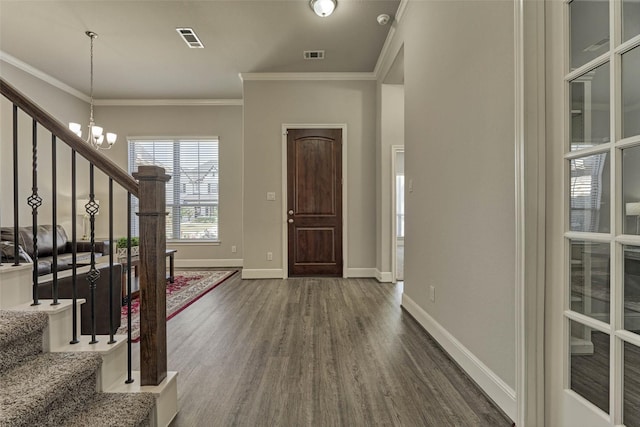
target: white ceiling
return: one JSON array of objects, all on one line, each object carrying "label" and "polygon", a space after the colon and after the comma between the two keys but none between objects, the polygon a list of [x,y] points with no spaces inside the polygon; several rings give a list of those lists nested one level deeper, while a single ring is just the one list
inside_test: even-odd
[{"label": "white ceiling", "polygon": [[[242,86],[238,73],[273,72],[373,72],[391,24],[380,26],[375,19],[380,13],[387,13],[393,18],[400,0],[340,0],[334,14],[326,18],[317,17],[310,8],[307,0],[246,0],[170,1],[157,0],[135,1],[104,0],[59,1],[0,0],[0,51],[41,71],[85,94],[89,94],[89,55],[90,39],[84,34],[87,29],[99,34],[94,44],[94,90],[96,99],[237,99],[242,97]],[[205,49],[189,49],[176,32],[175,27],[192,27],[205,45]],[[326,50],[326,59],[322,61],[303,61],[303,50]]]}]

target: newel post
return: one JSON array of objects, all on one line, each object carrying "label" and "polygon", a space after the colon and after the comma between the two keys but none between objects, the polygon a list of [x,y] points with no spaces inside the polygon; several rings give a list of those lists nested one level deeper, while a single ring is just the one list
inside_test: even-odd
[{"label": "newel post", "polygon": [[167,375],[166,303],[166,259],[164,255],[166,248],[166,238],[165,231],[166,221],[165,184],[170,178],[162,167],[152,166],[139,166],[138,172],[132,175],[139,181],[139,215],[140,247],[139,253],[140,265],[140,312],[141,330],[140,353],[141,385],[159,385]]}]

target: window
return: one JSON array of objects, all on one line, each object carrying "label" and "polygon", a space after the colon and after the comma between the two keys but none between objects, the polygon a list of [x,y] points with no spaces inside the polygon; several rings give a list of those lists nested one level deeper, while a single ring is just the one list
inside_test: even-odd
[{"label": "window", "polygon": [[396,235],[400,238],[404,238],[404,215],[404,175],[396,175],[396,216],[397,214],[396,223]]},{"label": "window", "polygon": [[[166,236],[167,240],[219,240],[218,218],[219,206],[219,170],[218,141],[216,137],[206,139],[129,139],[129,173],[136,172],[139,165],[156,165],[162,167],[172,178],[166,183],[166,201],[167,211]],[[132,234],[138,236],[138,217],[133,215]],[[138,207],[138,202],[135,198],[131,204],[135,212]]]}]

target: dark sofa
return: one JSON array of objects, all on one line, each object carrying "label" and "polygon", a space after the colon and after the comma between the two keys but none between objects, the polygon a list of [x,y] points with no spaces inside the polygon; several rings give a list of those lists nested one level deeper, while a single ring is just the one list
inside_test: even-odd
[{"label": "dark sofa", "polygon": [[[38,259],[38,275],[51,274],[53,261],[53,243],[54,231],[57,235],[56,245],[58,249],[57,260],[58,272],[72,268],[72,243],[62,226],[43,225],[38,227],[37,235]],[[32,227],[19,227],[18,232],[18,244],[23,249],[27,256],[23,255],[21,261],[31,262],[35,258],[34,243]],[[12,249],[14,240],[14,227],[0,227],[0,239],[3,244],[3,262],[13,261]],[[77,263],[85,264],[89,262],[91,246],[89,241],[77,241]],[[100,241],[95,243],[96,258],[108,254],[110,249],[109,242]]]},{"label": "dark sofa", "polygon": [[[38,227],[37,235],[38,255],[38,297],[42,299],[52,299],[53,267],[53,237],[54,229],[57,234],[58,295],[59,299],[72,299],[73,295],[72,280],[72,244],[62,226],[43,225]],[[89,241],[78,241],[76,259],[78,266],[76,270],[77,298],[86,300],[81,309],[81,334],[86,335],[91,334],[90,288],[87,277],[90,267],[91,246]],[[109,265],[104,263],[96,264],[96,269],[100,274],[96,284],[95,299],[96,315],[96,333],[102,335],[110,334],[109,321]],[[114,320],[113,333],[119,328],[121,321],[120,313],[121,307],[122,278],[123,270],[121,264],[114,263],[112,275],[113,283],[111,298],[112,303],[111,312]],[[20,227],[18,231],[18,240],[21,262],[33,262],[34,250],[32,227]],[[13,262],[14,250],[14,227],[0,227],[0,237],[2,248],[2,262]],[[110,250],[109,242],[95,242],[96,259],[103,255],[108,255]]]},{"label": "dark sofa", "polygon": [[[109,263],[104,263],[96,264],[96,269],[100,275],[96,283],[95,298],[96,333],[100,335],[106,335],[110,333],[109,324]],[[90,266],[77,267],[77,298],[87,300],[81,307],[81,335],[91,335],[91,316],[90,289],[86,274],[90,271]],[[111,312],[114,320],[113,333],[121,326],[122,282],[123,269],[121,264],[114,263],[112,275],[113,287],[111,295]],[[58,298],[63,299],[72,299],[73,295],[72,278],[72,270],[66,270],[58,273]],[[42,299],[52,299],[52,291],[53,273],[39,277],[38,288],[38,297]]]}]

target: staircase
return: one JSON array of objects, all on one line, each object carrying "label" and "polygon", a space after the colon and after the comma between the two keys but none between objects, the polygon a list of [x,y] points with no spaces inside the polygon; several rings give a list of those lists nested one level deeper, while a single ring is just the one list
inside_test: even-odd
[{"label": "staircase", "polygon": [[20,292],[29,288],[30,264],[13,267],[4,263],[0,269],[0,427],[41,426],[112,426],[116,427],[168,425],[177,410],[177,392],[173,375],[169,380],[169,392],[145,392],[139,384],[125,384],[122,368],[126,363],[126,336],[116,336],[117,344],[107,344],[108,336],[99,336],[99,344],[89,344],[89,337],[80,336],[80,343],[71,345],[68,338],[71,334],[71,300],[60,300],[60,305],[52,306],[50,300],[42,300],[40,306],[32,306],[29,302],[19,303]]},{"label": "staircase", "polygon": [[[78,241],[75,223],[78,190],[89,194],[88,201],[84,206],[89,219],[89,241],[95,254],[95,218],[98,206],[95,196],[95,176],[108,180],[108,201],[99,208],[108,213],[108,239],[114,242],[114,186],[126,194],[126,221],[130,224],[132,198],[138,199],[140,249],[139,264],[141,313],[140,372],[132,371],[131,345],[126,336],[97,336],[94,328],[91,336],[78,336],[81,329],[76,314],[84,299],[59,300],[54,278],[52,289],[53,300],[38,300],[38,275],[32,264],[12,261],[19,259],[19,241],[15,238],[10,264],[0,264],[0,368],[0,426],[47,425],[117,426],[134,425],[168,426],[177,413],[177,372],[167,372],[167,349],[165,301],[165,182],[170,179],[163,168],[156,166],[141,166],[133,176],[102,154],[6,81],[0,77],[0,95],[13,104],[12,113],[11,148],[7,158],[12,160],[13,186],[13,213],[2,217],[6,224],[12,223],[16,237],[20,224],[31,224],[35,230],[39,223],[40,210],[51,213],[51,223],[57,227],[58,206],[70,207],[72,222],[72,241]],[[59,192],[57,181],[58,155],[69,155],[71,187]],[[103,304],[94,293],[99,274],[92,254],[87,277],[92,292],[87,303],[94,314],[96,305]],[[51,176],[37,175],[40,157],[51,160]],[[29,176],[31,183],[31,194],[27,193],[21,179]],[[76,169],[76,160],[89,167],[83,171]],[[34,263],[38,264],[38,250],[34,239]],[[30,148],[29,158],[18,154]],[[18,123],[30,123],[31,131]],[[65,203],[57,203],[62,194]],[[54,265],[58,255],[54,250]],[[58,247],[55,238],[52,247]]]},{"label": "staircase", "polygon": [[37,312],[2,311],[0,313],[0,382],[2,386],[0,393],[1,426],[121,426],[150,426],[155,400],[151,393],[128,394],[96,392],[96,384],[102,362],[101,355],[94,353],[42,353],[42,339],[49,320],[48,314]]}]

